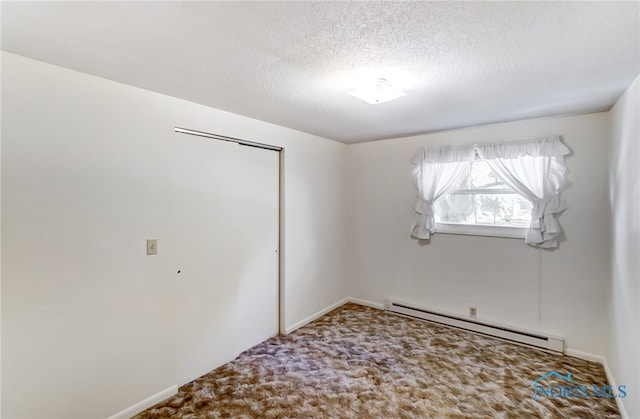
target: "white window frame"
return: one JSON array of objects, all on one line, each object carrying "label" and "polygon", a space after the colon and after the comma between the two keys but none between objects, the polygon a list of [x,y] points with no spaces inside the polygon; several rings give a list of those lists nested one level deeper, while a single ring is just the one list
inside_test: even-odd
[{"label": "white window frame", "polygon": [[[464,224],[436,222],[435,233],[459,235],[465,235],[521,239],[525,239],[528,227],[499,226]],[[519,194],[514,189],[492,189],[470,188],[468,189],[458,189],[454,190],[448,194],[468,194],[472,195],[481,194]],[[479,159],[474,160],[479,162]]]},{"label": "white window frame", "polygon": [[525,239],[527,228],[502,226],[486,226],[463,224],[441,223],[436,223],[435,232],[442,234],[465,235],[480,236],[504,238]]}]

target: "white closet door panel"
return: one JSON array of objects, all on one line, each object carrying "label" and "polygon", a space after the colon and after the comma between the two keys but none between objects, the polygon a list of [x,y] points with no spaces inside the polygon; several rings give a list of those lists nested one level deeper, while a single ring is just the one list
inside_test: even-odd
[{"label": "white closet door panel", "polygon": [[[278,240],[278,153],[205,138],[181,136],[176,146],[175,188],[176,240],[178,267],[181,272],[177,277],[179,289],[177,315],[177,382],[182,385],[235,358],[239,353],[277,333],[278,291],[278,256],[276,252]],[[267,318],[274,318],[273,327],[266,322]]]},{"label": "white closet door panel", "polygon": [[238,184],[242,186],[238,189],[236,215],[240,221],[236,233],[245,257],[238,268],[238,287],[236,341],[239,346],[239,351],[243,351],[277,334],[278,330],[278,302],[279,284],[278,280],[279,204],[279,153],[253,147],[241,147],[241,170],[236,173]]}]

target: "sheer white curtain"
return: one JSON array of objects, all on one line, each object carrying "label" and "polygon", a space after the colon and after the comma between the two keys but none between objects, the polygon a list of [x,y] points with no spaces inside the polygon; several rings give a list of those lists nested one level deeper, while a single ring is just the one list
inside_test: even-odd
[{"label": "sheer white curtain", "polygon": [[447,147],[423,149],[413,158],[412,162],[415,166],[413,174],[418,192],[417,202],[415,207],[416,215],[411,231],[412,237],[420,239],[429,239],[435,230],[434,203],[456,187],[464,174],[469,162],[474,159],[474,146],[461,146],[459,147]]},{"label": "sheer white curtain", "polygon": [[566,174],[568,170],[564,161],[564,156],[568,154],[569,150],[560,140],[559,136],[552,136],[539,139],[521,142],[481,145],[476,146],[479,157],[487,162],[492,169],[510,187],[531,201],[534,206],[532,210],[532,220],[526,235],[526,243],[533,246],[544,248],[554,248],[558,246],[558,237],[562,231],[556,218],[557,214],[566,209],[566,203],[561,195],[568,185]]}]

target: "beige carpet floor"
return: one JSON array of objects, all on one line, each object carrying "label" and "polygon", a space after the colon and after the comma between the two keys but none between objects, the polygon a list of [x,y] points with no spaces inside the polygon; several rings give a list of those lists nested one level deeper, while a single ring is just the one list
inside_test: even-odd
[{"label": "beige carpet floor", "polygon": [[[141,413],[137,418],[349,418],[618,418],[619,414],[614,400],[607,398],[534,398],[533,380],[553,370],[563,375],[570,372],[575,385],[607,385],[605,374],[600,364],[537,350],[353,304],[347,304],[289,335],[274,337],[242,353],[237,359],[180,388],[177,395]],[[554,377],[545,380],[546,385],[566,385],[560,378]]]}]

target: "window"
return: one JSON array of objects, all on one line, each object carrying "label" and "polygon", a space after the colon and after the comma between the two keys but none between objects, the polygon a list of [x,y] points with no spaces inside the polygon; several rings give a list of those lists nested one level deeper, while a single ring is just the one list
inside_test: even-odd
[{"label": "window", "polygon": [[563,231],[556,217],[568,207],[561,193],[569,186],[565,156],[571,152],[556,135],[541,138],[507,143],[443,146],[420,149],[413,159],[413,176],[417,192],[414,221],[411,227],[411,236],[420,240],[430,240],[432,235],[437,232],[523,238],[528,245],[543,248],[556,248]]},{"label": "window", "polygon": [[524,237],[531,220],[532,203],[505,184],[502,180],[490,167],[486,161],[476,160],[467,163],[463,174],[458,183],[451,192],[435,203],[435,210],[436,232],[449,233],[490,235],[504,237]]}]

